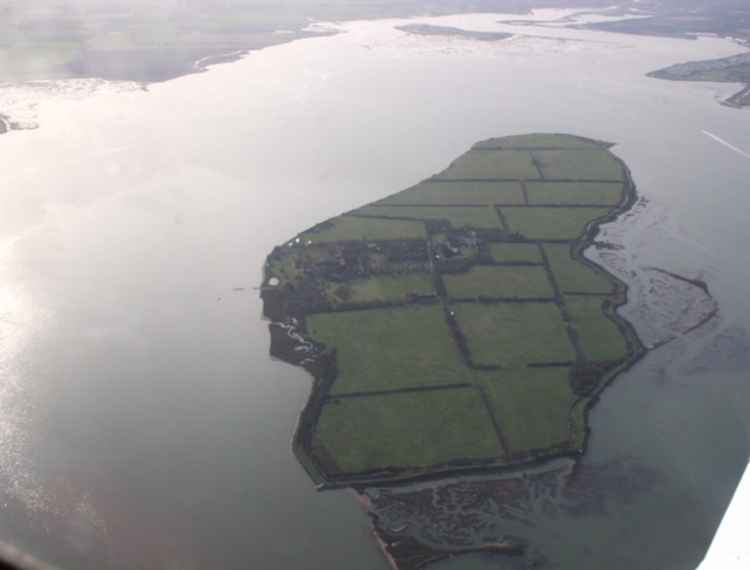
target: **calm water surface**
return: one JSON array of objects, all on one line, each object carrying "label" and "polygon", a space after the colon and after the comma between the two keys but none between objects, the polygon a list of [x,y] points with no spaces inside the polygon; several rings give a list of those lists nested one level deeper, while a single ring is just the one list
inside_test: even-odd
[{"label": "calm water surface", "polygon": [[[263,261],[273,246],[314,223],[412,184],[440,169],[479,139],[529,131],[562,131],[618,142],[615,152],[625,159],[651,209],[670,213],[634,227],[624,238],[633,263],[704,275],[723,312],[711,330],[651,354],[609,390],[591,418],[594,434],[586,461],[594,464],[629,457],[659,473],[669,485],[600,517],[540,519],[527,533],[560,569],[691,568],[707,545],[748,457],[750,393],[742,370],[704,352],[721,332],[750,329],[750,307],[746,295],[749,267],[741,262],[748,239],[750,159],[702,133],[706,130],[750,153],[750,113],[720,107],[714,99],[732,86],[668,83],[644,77],[644,73],[682,60],[725,56],[740,50],[719,38],[690,41],[495,24],[498,17],[481,15],[427,19],[418,21],[544,35],[491,43],[407,35],[394,29],[395,21],[346,23],[339,35],[268,48],[238,62],[142,90],[107,84],[88,96],[68,96],[55,84],[35,89],[40,129],[0,136],[0,487],[4,489],[0,532],[44,557],[78,568],[386,568],[361,509],[348,493],[317,493],[291,454],[289,442],[311,384],[303,371],[270,360],[258,292]],[[475,558],[471,567],[493,567]]]}]

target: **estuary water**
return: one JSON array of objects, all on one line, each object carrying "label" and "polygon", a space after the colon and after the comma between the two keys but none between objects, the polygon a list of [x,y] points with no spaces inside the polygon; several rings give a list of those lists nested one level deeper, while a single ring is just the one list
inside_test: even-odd
[{"label": "estuary water", "polygon": [[[750,207],[750,114],[717,104],[734,86],[667,82],[645,77],[645,73],[680,61],[727,56],[742,51],[730,41],[708,37],[693,41],[497,23],[504,16],[484,14],[415,19],[410,21],[518,34],[499,43],[410,35],[394,29],[408,20],[331,23],[341,33],[263,49],[233,63],[143,89],[133,84],[68,82],[27,85],[0,91],[0,112],[39,128],[0,135],[0,522],[0,535],[59,565],[80,568],[346,568],[387,569],[362,510],[349,492],[317,493],[290,451],[290,440],[311,384],[304,371],[271,360],[258,292],[264,258],[274,246],[319,221],[405,187],[441,169],[479,139],[535,131],[567,132],[618,143],[614,151],[629,164],[640,194],[649,201],[630,222],[612,230],[627,251],[627,276],[635,280],[652,265],[707,281],[721,311],[717,320],[653,352],[610,387],[591,416],[593,433],[585,464],[633,461],[664,483],[590,516],[539,516],[525,533],[554,568],[692,570],[708,544],[748,458],[750,390],[746,378],[750,323],[747,211]],[[558,17],[558,12],[539,12],[537,19]],[[478,557],[471,565],[496,567]]]}]

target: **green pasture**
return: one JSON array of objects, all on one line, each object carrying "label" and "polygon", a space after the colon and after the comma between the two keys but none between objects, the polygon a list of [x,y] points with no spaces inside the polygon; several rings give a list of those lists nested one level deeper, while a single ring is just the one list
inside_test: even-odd
[{"label": "green pasture", "polygon": [[358,279],[342,283],[327,282],[324,287],[325,295],[334,306],[345,304],[399,302],[406,302],[409,295],[414,294],[424,295],[434,293],[432,276],[428,273],[407,273],[396,275],[378,275],[363,279]]},{"label": "green pasture", "polygon": [[524,198],[520,182],[470,181],[425,181],[415,186],[386,198],[375,204],[382,205],[471,205],[516,204],[524,204]]},{"label": "green pasture", "polygon": [[567,205],[571,204],[616,206],[622,200],[624,185],[620,182],[557,182],[529,181],[526,186],[530,205]]},{"label": "green pasture", "polygon": [[546,269],[542,266],[475,266],[465,273],[446,274],[442,276],[449,297],[458,299],[475,298],[481,296],[500,298],[554,298],[554,292],[550,284]]},{"label": "green pasture", "polygon": [[624,171],[621,165],[608,150],[601,149],[594,150],[534,150],[533,155],[545,179],[596,180],[603,180],[622,181],[625,177]]},{"label": "green pasture", "polygon": [[502,433],[510,455],[547,448],[567,442],[570,436],[571,409],[576,399],[570,385],[568,367],[530,368],[522,366],[506,370],[483,374],[480,381],[487,395],[495,417]]},{"label": "green pasture", "polygon": [[609,208],[567,208],[561,207],[553,208],[537,207],[533,208],[501,208],[503,214],[508,223],[511,231],[518,232],[528,239],[550,240],[555,239],[573,240],[579,238],[584,232],[585,226],[591,221],[604,216],[610,212]]},{"label": "green pasture", "polygon": [[311,338],[337,350],[338,377],[332,389],[335,394],[365,391],[389,390],[407,387],[441,385],[468,382],[469,369],[465,366],[446,322],[442,305],[415,305],[406,307],[309,315],[307,319],[308,332]]},{"label": "green pasture", "polygon": [[341,216],[328,221],[332,226],[322,228],[317,231],[308,231],[299,236],[303,243],[317,243],[341,241],[369,240],[425,239],[426,231],[423,223],[417,221],[380,219],[376,218],[372,219],[348,216]]},{"label": "green pasture", "polygon": [[478,392],[471,388],[429,391],[338,399],[325,404],[316,431],[316,436],[332,456],[342,471],[352,473],[388,467],[427,467],[461,459],[488,459],[501,457],[503,453],[489,414]]},{"label": "green pasture", "polygon": [[519,135],[497,138],[493,138],[476,144],[473,148],[477,149],[486,148],[540,148],[575,149],[594,149],[601,148],[601,143],[563,134],[545,133],[534,133],[536,134]]},{"label": "green pasture", "polygon": [[603,270],[596,270],[583,263],[572,258],[570,246],[565,244],[544,244],[544,248],[552,271],[560,290],[564,292],[597,293],[610,293],[614,287],[614,280]]},{"label": "green pasture", "polygon": [[512,243],[489,243],[489,251],[494,261],[507,263],[518,262],[527,262],[542,263],[542,257],[536,244]]},{"label": "green pasture", "polygon": [[576,358],[558,307],[553,303],[456,303],[451,305],[456,314],[459,326],[466,338],[474,363],[507,367],[530,363],[571,361]]},{"label": "green pasture", "polygon": [[510,179],[514,180],[537,179],[541,178],[529,152],[521,150],[471,150],[458,158],[444,171],[436,177],[440,179]]},{"label": "green pasture", "polygon": [[448,220],[454,229],[468,228],[485,229],[501,229],[501,223],[497,213],[493,207],[459,207],[425,206],[366,206],[355,211],[356,215],[369,216],[376,216],[384,218],[408,218],[420,220]]},{"label": "green pasture", "polygon": [[602,309],[603,299],[595,297],[566,297],[566,303],[573,325],[579,336],[584,352],[591,361],[604,361],[617,360],[627,356],[627,344],[625,338],[614,322],[605,315]]}]

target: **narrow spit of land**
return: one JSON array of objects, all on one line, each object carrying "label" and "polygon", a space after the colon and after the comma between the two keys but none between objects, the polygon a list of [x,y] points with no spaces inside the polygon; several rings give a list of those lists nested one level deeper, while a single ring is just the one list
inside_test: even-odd
[{"label": "narrow spit of land", "polygon": [[707,82],[742,83],[746,84],[742,89],[722,102],[726,106],[737,108],[750,107],[750,52],[719,59],[683,63],[675,65],[649,73],[649,77],[676,81]]},{"label": "narrow spit of land", "polygon": [[434,36],[453,37],[470,40],[485,41],[500,41],[514,36],[510,33],[474,31],[448,26],[444,26],[425,24],[406,24],[395,28],[401,31],[417,35]]},{"label": "narrow spit of land", "polygon": [[324,222],[294,237],[268,255],[262,291],[265,315],[271,320],[272,355],[305,368],[316,378],[312,394],[302,414],[294,442],[297,455],[314,480],[323,486],[377,484],[469,470],[507,468],[583,452],[587,434],[587,411],[609,381],[642,354],[642,346],[632,327],[615,312],[626,296],[626,285],[584,258],[582,252],[597,234],[598,223],[612,219],[634,203],[635,189],[626,166],[609,151],[611,144],[569,135],[533,134],[485,140],[475,145],[442,172],[406,190]]}]

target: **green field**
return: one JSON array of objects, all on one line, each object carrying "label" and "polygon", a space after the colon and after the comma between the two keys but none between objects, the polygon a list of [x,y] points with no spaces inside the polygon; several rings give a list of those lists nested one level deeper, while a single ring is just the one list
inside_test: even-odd
[{"label": "green field", "polygon": [[533,155],[537,162],[545,179],[596,180],[608,180],[619,181],[624,180],[625,176],[622,167],[616,159],[606,150],[535,150]]},{"label": "green field", "polygon": [[569,245],[545,244],[544,248],[553,274],[561,291],[565,292],[588,293],[610,293],[614,287],[614,280],[602,270],[596,270],[578,261],[572,259]]},{"label": "green field", "polygon": [[558,308],[554,303],[456,303],[450,306],[455,310],[458,324],[466,338],[473,362],[477,364],[510,367],[528,363],[565,362],[573,360],[575,355]]},{"label": "green field", "polygon": [[551,447],[566,442],[570,437],[571,407],[577,398],[571,389],[568,367],[533,368],[521,367],[483,375],[481,382],[489,399],[493,413],[500,427],[510,454],[519,453]]},{"label": "green field", "polygon": [[618,182],[613,183],[607,182],[540,182],[528,182],[526,186],[530,205],[566,205],[570,204],[615,206],[621,201],[623,194],[623,184]]},{"label": "green field", "polygon": [[585,226],[591,221],[610,213],[608,208],[566,208],[562,207],[550,208],[539,207],[529,208],[500,208],[508,223],[511,231],[518,232],[528,239],[536,239],[541,240],[554,239],[573,240],[581,236],[584,232]]},{"label": "green field", "polygon": [[439,174],[436,178],[443,179],[508,179],[521,180],[542,178],[533,162],[531,153],[519,150],[471,150],[454,161],[449,168]]},{"label": "green field", "polygon": [[464,299],[476,298],[480,296],[498,298],[551,298],[555,295],[547,275],[546,269],[541,266],[518,267],[488,266],[476,266],[466,273],[446,274],[442,276],[449,298]]},{"label": "green field", "polygon": [[566,304],[570,313],[572,322],[580,338],[583,350],[589,359],[595,361],[603,361],[618,360],[627,356],[627,345],[624,337],[615,324],[609,319],[604,317],[601,307],[603,299],[594,297],[566,297]]},{"label": "green field", "polygon": [[489,243],[489,252],[494,261],[504,263],[525,262],[542,263],[542,258],[537,245],[533,244],[497,243]]},{"label": "green field", "polygon": [[409,218],[423,220],[448,220],[454,229],[468,228],[487,229],[501,229],[501,223],[497,213],[493,207],[457,207],[425,206],[367,206],[355,211],[356,215],[367,216],[376,216],[386,218]]},{"label": "green field", "polygon": [[434,293],[432,276],[428,273],[408,273],[399,275],[379,275],[364,279],[357,279],[344,284],[328,282],[325,287],[326,296],[334,306],[345,304],[397,302],[405,302],[410,294],[426,295]]},{"label": "green field", "polygon": [[414,305],[409,307],[332,313],[315,314],[308,317],[307,325],[310,338],[336,348],[339,375],[331,391],[335,394],[460,383],[469,381],[469,370],[464,366],[445,319],[442,306],[438,305],[422,306]]},{"label": "green field", "polygon": [[325,405],[315,434],[343,471],[353,473],[392,466],[401,467],[421,467],[438,465],[458,458],[473,459],[498,458],[503,454],[489,414],[476,390],[467,388],[339,399]]},{"label": "green field", "polygon": [[506,149],[517,148],[530,148],[534,147],[547,148],[574,149],[600,148],[601,144],[594,141],[563,134],[553,134],[539,133],[537,134],[521,135],[490,139],[476,144],[473,148],[479,149],[486,148],[502,148]]},{"label": "green field", "polygon": [[388,197],[376,203],[378,205],[482,205],[505,204],[524,204],[524,199],[521,184],[517,182],[493,182],[473,181],[467,182],[455,181],[447,182],[425,181],[413,187]]},{"label": "green field", "polygon": [[415,221],[402,220],[366,219],[348,216],[340,216],[329,221],[333,227],[326,227],[316,231],[309,231],[299,235],[303,243],[317,243],[341,241],[366,240],[425,239],[426,231],[423,223]]}]

